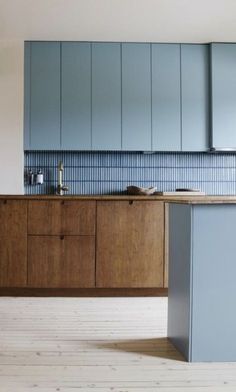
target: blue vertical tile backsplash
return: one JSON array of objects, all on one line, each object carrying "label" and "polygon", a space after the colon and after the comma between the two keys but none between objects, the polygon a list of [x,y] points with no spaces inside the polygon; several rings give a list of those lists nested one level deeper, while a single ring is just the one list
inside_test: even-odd
[{"label": "blue vertical tile backsplash", "polygon": [[[159,191],[172,191],[179,187],[197,188],[211,195],[228,195],[236,194],[236,154],[181,153],[162,153],[146,154],[139,152],[77,152],[67,151],[63,152],[53,151],[25,151],[25,194],[54,194],[57,180],[57,166],[60,159],[64,164],[64,183],[69,186],[69,194],[106,194],[123,193],[127,185],[150,186],[156,186]],[[40,167],[44,174],[44,185],[31,186],[27,184],[27,172],[31,168],[35,173]]]}]

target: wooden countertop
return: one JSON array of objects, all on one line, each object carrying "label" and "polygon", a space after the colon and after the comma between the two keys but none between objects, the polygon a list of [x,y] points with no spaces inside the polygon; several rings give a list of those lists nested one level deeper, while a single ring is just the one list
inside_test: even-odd
[{"label": "wooden countertop", "polygon": [[183,197],[169,198],[164,201],[171,203],[190,204],[236,204],[236,196],[199,196],[191,197],[181,196]]},{"label": "wooden countertop", "polygon": [[159,196],[155,195],[149,196],[135,196],[125,195],[68,195],[64,196],[48,195],[0,195],[0,199],[25,200],[105,200],[109,201],[114,200],[142,200],[149,201],[154,200],[167,202],[189,204],[232,204],[236,203],[236,196],[180,196],[172,195],[174,196]]}]

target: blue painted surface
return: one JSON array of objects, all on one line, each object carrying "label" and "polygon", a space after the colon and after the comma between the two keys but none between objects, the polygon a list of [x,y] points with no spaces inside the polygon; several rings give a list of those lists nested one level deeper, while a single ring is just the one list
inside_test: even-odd
[{"label": "blue painted surface", "polygon": [[212,96],[212,147],[218,148],[227,147],[236,148],[236,109],[236,44],[220,44],[211,44],[211,74]]},{"label": "blue painted surface", "polygon": [[168,296],[168,338],[170,338],[172,342],[182,353],[186,359],[189,359],[191,351],[191,341],[190,337],[191,325],[191,304],[192,298],[191,287],[192,261],[191,257],[192,253],[192,239],[191,216],[191,205],[176,205],[170,204],[169,209],[169,273]]},{"label": "blue painted surface", "polygon": [[61,149],[78,150],[91,150],[92,146],[91,129],[91,43],[66,42],[61,43]]},{"label": "blue painted surface", "polygon": [[121,192],[125,189],[127,185],[134,184],[142,186],[156,186],[160,190],[173,190],[177,187],[191,187],[198,188],[209,194],[236,194],[236,154],[221,154],[189,153],[166,153],[144,154],[136,152],[127,153],[123,152],[44,152],[29,152],[25,153],[25,170],[31,168],[35,170],[42,168],[45,174],[45,183],[43,186],[33,187],[25,186],[25,193],[47,193],[54,192],[56,184],[58,161],[63,160],[65,167],[65,179],[70,184],[70,194],[99,194],[117,192]]},{"label": "blue painted surface", "polygon": [[208,140],[209,120],[208,45],[153,44],[133,43],[36,42],[27,42],[25,48],[25,149],[38,150],[80,150],[167,151],[205,151],[209,146]]},{"label": "blue painted surface", "polygon": [[236,224],[236,205],[214,205],[202,206],[201,205],[192,207],[193,211],[193,277],[192,328],[192,361],[236,361],[236,340],[233,338],[236,330],[236,315],[235,311],[236,291],[235,279],[236,273],[236,264],[235,260],[236,248],[235,234]]},{"label": "blue painted surface", "polygon": [[236,270],[235,256],[236,250],[235,234],[236,220],[236,205],[210,205],[172,204],[170,208],[170,231],[169,252],[170,256],[169,273],[169,286],[168,335],[176,346],[190,362],[221,362],[236,361],[236,342],[233,338],[236,328],[235,304],[236,292],[235,280]]},{"label": "blue painted surface", "polygon": [[31,42],[31,48],[30,63],[31,67],[30,72],[30,149],[60,149],[60,42]]},{"label": "blue painted surface", "polygon": [[30,147],[30,59],[31,43],[29,42],[25,42],[24,49],[24,149],[29,151]]},{"label": "blue painted surface", "polygon": [[152,148],[155,151],[181,151],[181,110],[180,97],[180,44],[151,44],[152,52],[152,137],[153,141]]},{"label": "blue painted surface", "polygon": [[150,58],[150,44],[144,44],[122,43],[122,150],[151,151],[151,74],[150,70],[151,65]]},{"label": "blue painted surface", "polygon": [[184,44],[181,47],[181,96],[182,102],[181,106],[182,116],[182,151],[206,151],[209,149],[210,127],[210,116],[209,99],[210,95],[209,88],[209,45],[200,45],[196,44],[192,45]]},{"label": "blue painted surface", "polygon": [[93,43],[92,46],[92,150],[121,150],[121,44],[117,43]]}]

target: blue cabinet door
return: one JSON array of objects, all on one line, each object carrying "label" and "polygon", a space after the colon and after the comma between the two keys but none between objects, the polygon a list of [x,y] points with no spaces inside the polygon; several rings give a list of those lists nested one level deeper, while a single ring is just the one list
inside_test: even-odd
[{"label": "blue cabinet door", "polygon": [[122,150],[144,150],[151,151],[151,75],[150,52],[150,44],[142,44],[124,43],[122,46]]},{"label": "blue cabinet door", "polygon": [[119,43],[93,43],[92,46],[92,150],[121,150],[121,48]]},{"label": "blue cabinet door", "polygon": [[65,42],[61,43],[61,148],[65,150],[90,150],[92,146],[91,141],[91,43]]},{"label": "blue cabinet door", "polygon": [[181,81],[182,113],[182,151],[205,151],[209,149],[209,115],[210,117],[209,105],[209,45],[187,44],[183,44],[181,47]]},{"label": "blue cabinet door", "polygon": [[29,149],[42,150],[60,149],[60,42],[31,42],[30,55],[30,115],[29,138]]},{"label": "blue cabinet door", "polygon": [[211,44],[211,74],[212,96],[212,147],[216,148],[236,148],[236,44],[219,44]]},{"label": "blue cabinet door", "polygon": [[29,150],[30,148],[30,63],[31,47],[31,43],[29,42],[25,42],[24,49],[24,150]]},{"label": "blue cabinet door", "polygon": [[152,128],[152,136],[153,142],[152,149],[155,151],[181,151],[181,113],[180,90],[180,44],[152,44]]}]

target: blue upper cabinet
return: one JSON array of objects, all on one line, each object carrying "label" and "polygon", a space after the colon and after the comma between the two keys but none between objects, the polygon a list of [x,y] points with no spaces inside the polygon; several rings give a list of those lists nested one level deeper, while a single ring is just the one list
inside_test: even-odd
[{"label": "blue upper cabinet", "polygon": [[91,150],[92,145],[91,132],[91,43],[63,42],[61,45],[61,148],[65,150]]},{"label": "blue upper cabinet", "polygon": [[121,45],[118,43],[93,43],[92,46],[92,150],[121,150]]},{"label": "blue upper cabinet", "polygon": [[182,119],[182,151],[205,151],[209,149],[209,84],[209,45],[182,44],[181,47],[181,77]]},{"label": "blue upper cabinet", "polygon": [[[42,149],[47,150],[60,148],[60,43],[56,42],[32,42],[28,44],[27,55],[31,59],[25,65],[28,79],[29,87],[25,92],[25,101],[27,104],[25,108],[25,121],[26,129],[25,147],[31,149]],[[27,85],[27,81],[24,83]]]},{"label": "blue upper cabinet", "polygon": [[236,148],[236,44],[219,44],[211,44],[211,74],[212,96],[212,147],[217,149],[226,148]]},{"label": "blue upper cabinet", "polygon": [[25,42],[24,49],[24,149],[29,151],[30,147],[30,65],[31,47],[31,43],[29,42]]},{"label": "blue upper cabinet", "polygon": [[150,70],[151,66],[150,61],[150,44],[138,44],[124,43],[122,46],[122,150],[151,150],[151,74]]},{"label": "blue upper cabinet", "polygon": [[[204,151],[208,150],[209,128],[209,45],[128,43],[45,42],[25,42],[25,75],[24,138],[25,149],[38,150],[96,150],[141,151]],[[233,128],[236,121],[236,44],[213,44],[212,49],[212,105],[213,147],[236,147],[236,133]]]},{"label": "blue upper cabinet", "polygon": [[181,151],[181,107],[180,96],[180,44],[151,44],[152,52],[152,136],[153,142],[152,149],[155,151]]}]

